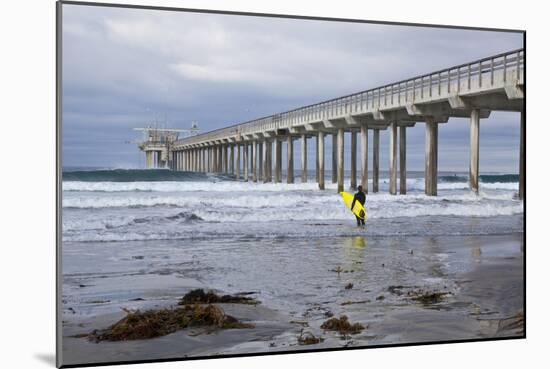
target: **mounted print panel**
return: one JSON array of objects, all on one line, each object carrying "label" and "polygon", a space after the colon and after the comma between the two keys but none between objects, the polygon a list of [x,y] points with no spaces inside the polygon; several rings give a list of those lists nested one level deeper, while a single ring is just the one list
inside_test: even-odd
[{"label": "mounted print panel", "polygon": [[348,349],[525,337],[525,276],[524,209],[525,187],[525,31],[480,29],[353,20],[68,2],[58,4],[58,367]]}]

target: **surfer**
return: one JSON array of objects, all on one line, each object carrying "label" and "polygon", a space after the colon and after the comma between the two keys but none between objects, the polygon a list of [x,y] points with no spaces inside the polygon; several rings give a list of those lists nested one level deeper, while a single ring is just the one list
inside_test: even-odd
[{"label": "surfer", "polygon": [[[362,204],[364,206],[366,200],[366,196],[363,190],[361,185],[357,187],[358,192],[354,195],[353,201],[351,205],[352,210],[355,204],[355,200]],[[363,218],[362,218],[356,215],[357,223],[358,226],[365,225],[364,215]]]}]

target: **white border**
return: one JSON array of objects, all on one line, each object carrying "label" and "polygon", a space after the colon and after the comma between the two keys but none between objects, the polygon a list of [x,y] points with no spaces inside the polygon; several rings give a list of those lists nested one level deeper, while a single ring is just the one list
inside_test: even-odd
[{"label": "white border", "polygon": [[[1,320],[2,354],[0,360],[2,367],[52,367],[55,347],[55,118],[55,2],[51,0],[20,0],[2,3],[0,15],[0,33],[2,50],[0,79],[2,128],[1,225],[2,264],[0,268],[2,287]],[[484,367],[517,368],[535,360],[543,362],[548,330],[546,272],[549,257],[546,227],[547,184],[544,169],[548,167],[545,152],[550,122],[543,109],[547,107],[548,64],[547,11],[535,2],[465,0],[457,2],[395,0],[371,2],[359,1],[234,0],[230,2],[220,0],[122,1],[118,3],[272,13],[485,27],[527,29],[528,97],[527,118],[528,238],[528,339],[523,340],[334,352],[315,354],[301,354],[136,365],[131,367],[194,368],[318,367],[329,368],[346,366],[427,368],[426,366],[451,368]]]}]

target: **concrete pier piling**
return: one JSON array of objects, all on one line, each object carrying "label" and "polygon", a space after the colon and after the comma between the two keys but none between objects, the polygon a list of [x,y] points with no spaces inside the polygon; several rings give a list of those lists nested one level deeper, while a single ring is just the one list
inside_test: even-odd
[{"label": "concrete pier piling", "polygon": [[338,140],[337,136],[337,132],[332,134],[332,166],[331,170],[332,176],[332,183],[337,183],[337,140]]},{"label": "concrete pier piling", "polygon": [[258,177],[259,181],[264,181],[264,162],[265,158],[264,151],[264,145],[262,141],[261,140],[258,144]]},{"label": "concrete pier piling", "polygon": [[248,152],[249,152],[247,143],[246,142],[243,146],[243,168],[244,174],[243,172],[244,177],[244,180],[247,181],[249,180],[248,170],[249,166],[248,161]]},{"label": "concrete pier piling", "polygon": [[318,184],[319,180],[319,137],[317,134],[315,139],[316,145],[316,154],[315,158],[316,168],[316,175],[315,179]]},{"label": "concrete pier piling", "polygon": [[470,122],[470,157],[469,180],[469,184],[470,190],[477,194],[479,193],[479,136],[480,114],[479,109],[472,109],[471,113]]},{"label": "concrete pier piling", "polygon": [[350,132],[351,136],[351,157],[350,161],[351,165],[350,176],[350,188],[354,191],[357,187],[357,135],[355,129]]},{"label": "concrete pier piling", "polygon": [[287,139],[287,183],[294,183],[294,162],[293,143],[293,139],[291,134],[288,134]]},{"label": "concrete pier piling", "polygon": [[253,182],[257,182],[258,178],[257,177],[257,147],[258,145],[256,141],[252,142],[252,172]]},{"label": "concrete pier piling", "polygon": [[426,118],[426,131],[425,154],[425,194],[429,196],[437,196],[437,165],[438,157],[437,159],[438,149],[438,123],[431,117]]},{"label": "concrete pier piling", "polygon": [[390,166],[389,164],[390,184],[389,191],[391,195],[396,195],[397,191],[397,123],[393,121],[390,125],[389,146],[390,153],[389,154]]},{"label": "concrete pier piling", "polygon": [[275,139],[275,182],[277,183],[281,183],[282,181],[281,170],[282,172],[282,141],[278,139]]},{"label": "concrete pier piling", "polygon": [[236,153],[235,168],[235,177],[238,181],[240,178],[240,164],[241,158],[240,151],[240,144],[237,143],[235,146],[235,151],[236,149],[235,155]]},{"label": "concrete pier piling", "polygon": [[368,194],[368,130],[367,126],[363,125],[360,132],[361,138],[361,184],[364,192]]},{"label": "concrete pier piling", "polygon": [[339,128],[337,132],[337,189],[338,193],[344,191],[344,128]]},{"label": "concrete pier piling", "polygon": [[320,190],[325,190],[325,173],[324,169],[325,157],[325,145],[324,132],[319,130],[317,137],[318,151],[317,160],[319,165],[318,176],[318,185]]},{"label": "concrete pier piling", "polygon": [[373,193],[377,193],[379,190],[379,144],[380,140],[379,129],[374,129],[373,132]]},{"label": "concrete pier piling", "polygon": [[227,174],[229,173],[229,162],[228,151],[229,145],[225,144],[223,146],[224,165],[224,173]]},{"label": "concrete pier piling", "polygon": [[229,164],[230,166],[229,168],[229,172],[232,176],[234,173],[234,146],[235,145],[231,144],[229,146]]},{"label": "concrete pier piling", "polygon": [[[409,79],[314,104],[201,134],[178,139],[177,130],[165,130],[160,133],[171,138],[169,144],[155,136],[160,130],[146,129],[148,136],[139,146],[145,153],[146,168],[168,167],[175,170],[228,173],[240,179],[242,170],[245,181],[282,182],[282,144],[286,142],[286,175],[288,183],[294,183],[294,163],[293,140],[301,139],[301,182],[307,182],[308,138],[315,137],[315,177],[320,189],[325,189],[325,159],[331,157],[331,178],[338,191],[344,191],[344,136],[350,132],[350,188],[355,189],[358,183],[357,172],[357,133],[360,141],[360,183],[366,193],[369,189],[369,129],[373,131],[372,144],[372,193],[379,192],[380,132],[387,129],[389,141],[389,193],[397,194],[397,174],[399,170],[399,194],[407,194],[407,164],[407,127],[413,127],[418,122],[425,122],[425,194],[432,196],[437,195],[438,151],[438,129],[440,123],[446,123],[451,118],[470,119],[470,149],[469,180],[471,191],[479,193],[480,118],[487,118],[492,111],[521,112],[519,159],[519,199],[525,197],[525,180],[524,49],[518,49]],[[325,154],[325,135],[332,136],[331,152]]]},{"label": "concrete pier piling", "polygon": [[265,140],[263,146],[263,154],[264,158],[263,167],[263,183],[267,183],[271,181],[270,173],[271,167],[270,169],[271,163],[271,157],[270,159],[271,154],[270,150],[272,150],[270,141],[269,140]]},{"label": "concrete pier piling", "polygon": [[406,126],[401,126],[399,134],[399,151],[400,157],[399,155],[400,177],[400,194],[405,195],[407,190],[406,177]]},{"label": "concrete pier piling", "polygon": [[307,137],[304,133],[301,136],[301,179],[302,183],[306,183],[307,181]]}]

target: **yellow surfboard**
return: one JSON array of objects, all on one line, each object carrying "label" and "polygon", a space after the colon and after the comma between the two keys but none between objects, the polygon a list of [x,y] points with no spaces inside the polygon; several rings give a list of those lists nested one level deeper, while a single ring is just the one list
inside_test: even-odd
[{"label": "yellow surfboard", "polygon": [[354,207],[352,210],[351,207],[353,201],[354,195],[351,194],[347,192],[342,192],[340,193],[347,207],[357,216],[362,219],[366,219],[366,212],[362,204],[357,201],[355,202]]}]

